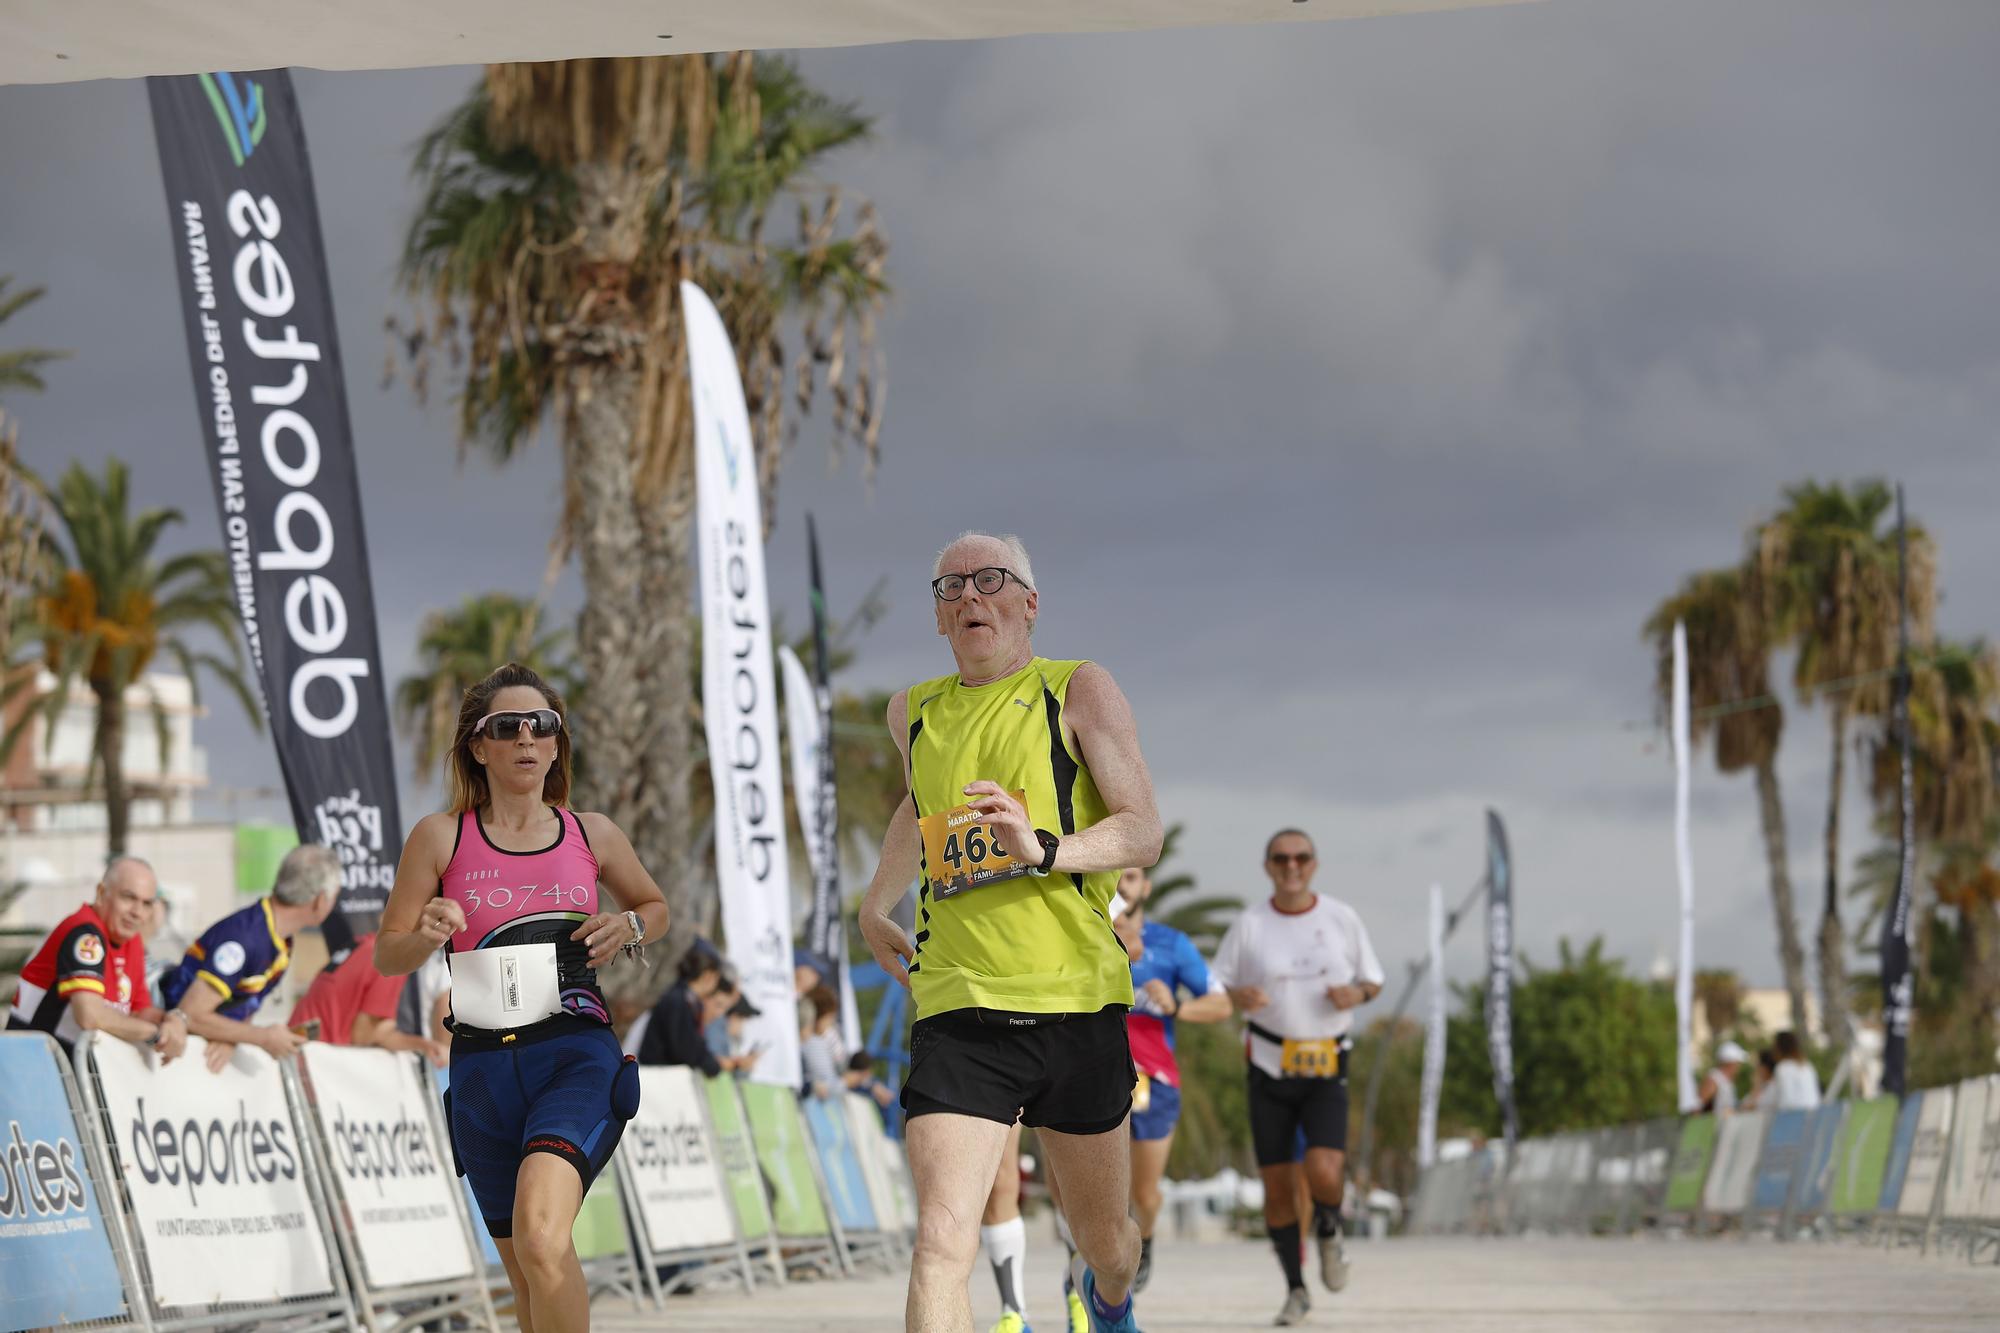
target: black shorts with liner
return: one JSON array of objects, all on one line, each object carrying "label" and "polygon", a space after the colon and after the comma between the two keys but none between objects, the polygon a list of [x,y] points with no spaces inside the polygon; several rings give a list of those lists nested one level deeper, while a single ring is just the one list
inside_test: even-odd
[{"label": "black shorts with liner", "polygon": [[1273,1077],[1252,1064],[1248,1070],[1248,1103],[1255,1160],[1260,1168],[1287,1164],[1298,1160],[1298,1141],[1302,1129],[1306,1147],[1347,1151],[1349,1097],[1345,1074],[1331,1078]]},{"label": "black shorts with liner", "polygon": [[1127,1036],[1126,1005],[1109,1005],[1094,1013],[1040,1014],[973,1008],[955,1010],[917,1021],[911,1031],[911,1066],[900,1097],[907,1118],[937,1112],[972,1115],[1011,1125],[1018,1119],[1027,1126],[1080,1135],[1107,1133],[1120,1127],[1129,1113],[1136,1077]]}]

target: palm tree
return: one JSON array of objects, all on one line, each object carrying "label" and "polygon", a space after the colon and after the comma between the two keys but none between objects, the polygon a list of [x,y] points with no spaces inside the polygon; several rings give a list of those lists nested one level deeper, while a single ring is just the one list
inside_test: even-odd
[{"label": "palm tree", "polygon": [[32,580],[34,568],[42,550],[41,515],[44,490],[37,476],[20,462],[14,431],[4,412],[0,412],[0,670],[11,661],[11,632],[18,601]]},{"label": "palm tree", "polygon": [[[1965,980],[1971,1008],[1984,1028],[1991,1028],[1994,1006],[2000,1003],[2000,926],[1993,913],[2000,900],[2000,875],[1991,864],[2000,842],[2000,654],[1979,639],[1966,642],[1945,640],[1913,656],[1909,710],[1912,758],[1912,791],[1918,844],[1936,904],[1956,912],[1965,948]],[[1886,841],[1900,826],[1900,747],[1886,721],[1871,740],[1871,792]],[[1885,854],[1868,887],[1870,918],[1862,927],[1869,935],[1894,893],[1901,858]],[[1920,955],[1914,962],[1920,973],[1928,961]],[[1916,932],[1921,951],[1925,933]]]},{"label": "palm tree", "polygon": [[[1890,702],[1890,676],[1898,655],[1898,586],[1900,567],[1893,525],[1894,493],[1881,481],[1865,481],[1852,486],[1807,482],[1786,490],[1786,507],[1757,530],[1752,557],[1763,595],[1763,609],[1778,641],[1796,646],[1795,685],[1808,699],[1817,691],[1828,701],[1831,739],[1831,767],[1825,831],[1825,896],[1818,945],[1822,1006],[1829,1043],[1844,1051],[1851,1040],[1844,935],[1839,916],[1839,837],[1849,720],[1882,714]],[[1910,612],[1914,641],[1928,642],[1935,605],[1934,555],[1928,536],[1914,526],[1908,536]]]},{"label": "palm tree", "polygon": [[1695,743],[1712,736],[1717,769],[1725,774],[1754,769],[1779,958],[1794,1028],[1803,1032],[1807,1014],[1805,965],[1789,869],[1787,839],[1776,761],[1784,720],[1782,705],[1770,693],[1768,674],[1770,637],[1751,578],[1735,567],[1692,574],[1645,622],[1644,633],[1655,649],[1654,693],[1662,717],[1671,706],[1673,625],[1686,624],[1692,737]]},{"label": "palm tree", "polygon": [[1196,893],[1196,877],[1186,872],[1168,873],[1165,868],[1178,851],[1185,824],[1177,821],[1166,829],[1160,855],[1150,873],[1155,885],[1146,911],[1150,920],[1158,920],[1188,935],[1205,956],[1212,954],[1226,931],[1230,920],[1243,909],[1242,901],[1221,895],[1206,895],[1183,899],[1182,895]]},{"label": "palm tree", "polygon": [[[45,386],[39,372],[42,366],[70,355],[66,352],[34,348],[22,348],[9,351],[0,349],[0,392],[9,389],[42,390]],[[19,290],[10,295],[7,289],[13,280],[10,275],[0,275],[0,324],[45,294],[45,288],[33,287]]]},{"label": "palm tree", "polygon": [[[57,685],[26,708],[0,741],[0,764],[4,764],[38,716],[49,729],[67,704],[73,682],[81,678],[96,698],[92,765],[104,782],[110,855],[126,851],[130,800],[123,767],[127,692],[162,652],[174,659],[197,695],[201,673],[210,674],[228,688],[258,725],[260,712],[245,680],[227,559],[220,550],[199,550],[156,561],[154,550],[166,529],[185,520],[179,510],[159,508],[130,513],[129,470],[116,458],[107,462],[101,480],[74,464],[61,480],[49,504],[67,537],[67,544],[45,533],[42,574],[30,603],[15,613],[14,637],[37,646],[39,663],[55,676]],[[213,630],[226,647],[227,657],[190,647],[182,632],[200,626]],[[35,670],[11,671],[4,697],[9,700],[34,688]],[[165,719],[156,699],[153,709],[163,765],[169,748]],[[9,665],[32,669],[32,661]]]},{"label": "palm tree", "polygon": [[[575,696],[577,682],[567,656],[568,632],[542,630],[540,605],[506,593],[487,593],[468,597],[454,610],[432,612],[425,617],[418,632],[419,671],[398,681],[393,701],[399,727],[413,738],[414,769],[419,777],[436,776],[436,766],[450,749],[464,692],[504,662],[521,662],[540,673],[566,695]],[[573,712],[578,699],[567,699]]]},{"label": "palm tree", "polygon": [[[403,286],[426,312],[406,343],[420,394],[434,347],[444,346],[457,368],[460,443],[509,459],[546,423],[560,442],[566,491],[558,552],[579,558],[585,597],[576,642],[591,683],[579,720],[590,738],[590,797],[625,827],[683,923],[690,919],[694,681],[692,428],[678,282],[695,280],[715,299],[739,357],[768,504],[783,454],[788,401],[805,411],[823,378],[834,400],[836,437],[855,440],[872,464],[880,431],[881,373],[873,345],[875,315],[884,296],[884,244],[866,207],[843,229],[841,193],[809,174],[831,152],[864,139],[870,123],[852,107],[815,91],[784,61],[741,53],[489,66],[479,86],[418,145],[414,166],[425,191],[404,245]],[[766,225],[774,207],[796,208],[799,233],[791,246],[772,243]],[[787,330],[796,330],[802,354],[787,385]]]}]

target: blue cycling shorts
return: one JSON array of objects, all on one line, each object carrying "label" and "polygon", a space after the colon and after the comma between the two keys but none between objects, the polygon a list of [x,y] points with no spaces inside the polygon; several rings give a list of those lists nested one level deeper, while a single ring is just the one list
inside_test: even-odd
[{"label": "blue cycling shorts", "polygon": [[1173,1133],[1181,1112],[1181,1096],[1179,1088],[1153,1079],[1150,1083],[1148,1108],[1143,1111],[1135,1109],[1130,1116],[1131,1136],[1137,1141],[1154,1141],[1166,1138]]},{"label": "blue cycling shorts", "polygon": [[453,1044],[448,1105],[451,1136],[459,1171],[467,1180],[491,1236],[510,1238],[519,1166],[531,1153],[546,1152],[568,1160],[580,1174],[585,1191],[608,1163],[638,1102],[637,1065],[624,1057],[616,1037],[608,1026],[565,1019],[542,1031],[525,1030],[518,1041],[502,1044],[459,1036]]}]

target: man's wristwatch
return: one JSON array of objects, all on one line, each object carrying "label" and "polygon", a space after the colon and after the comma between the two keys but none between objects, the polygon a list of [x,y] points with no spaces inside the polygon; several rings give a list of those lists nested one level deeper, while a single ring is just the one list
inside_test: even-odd
[{"label": "man's wristwatch", "polygon": [[1053,868],[1056,859],[1059,840],[1057,836],[1045,830],[1035,829],[1034,834],[1040,844],[1043,854],[1039,866],[1031,870],[1032,875],[1047,876]]}]

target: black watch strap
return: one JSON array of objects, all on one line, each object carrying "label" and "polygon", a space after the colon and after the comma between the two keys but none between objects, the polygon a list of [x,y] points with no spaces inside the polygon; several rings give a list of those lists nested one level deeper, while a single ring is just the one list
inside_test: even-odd
[{"label": "black watch strap", "polygon": [[1047,875],[1053,868],[1060,840],[1057,836],[1043,829],[1035,829],[1035,835],[1041,846],[1043,854],[1041,862],[1035,872],[1040,875]]}]

